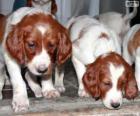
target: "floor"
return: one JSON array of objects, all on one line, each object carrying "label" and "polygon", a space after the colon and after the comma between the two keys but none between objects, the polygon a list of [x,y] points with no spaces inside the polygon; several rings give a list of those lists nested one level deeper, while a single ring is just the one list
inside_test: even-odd
[{"label": "floor", "polygon": [[17,114],[14,113],[11,108],[11,99],[6,99],[1,101],[0,104],[0,116],[9,116],[13,115],[24,116],[92,116],[90,115],[95,116],[140,116],[140,101],[139,96],[137,99],[130,101],[124,99],[122,107],[118,110],[109,110],[105,107],[104,106],[100,100],[99,101],[95,101],[91,98],[79,98],[77,94],[78,86],[78,85],[75,72],[72,65],[70,61],[69,61],[66,66],[65,77],[64,84],[66,88],[65,94],[64,92],[62,95],[63,96],[59,98],[51,99],[47,100],[42,98],[38,99],[31,97],[30,98],[30,107],[28,111]]}]

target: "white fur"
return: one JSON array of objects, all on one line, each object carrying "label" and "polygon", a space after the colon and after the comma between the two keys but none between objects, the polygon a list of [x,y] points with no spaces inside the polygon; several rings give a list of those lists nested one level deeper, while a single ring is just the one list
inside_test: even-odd
[{"label": "white fur", "polygon": [[103,100],[104,105],[110,109],[115,109],[110,105],[113,103],[119,103],[121,107],[123,96],[121,90],[118,90],[117,88],[119,77],[123,74],[124,70],[124,67],[122,66],[115,67],[117,66],[115,66],[111,63],[110,62],[109,68],[111,75],[110,79],[111,79],[112,84],[112,88],[107,92],[105,98]]},{"label": "white fur", "polygon": [[[11,83],[13,87],[13,95],[12,106],[15,112],[24,111],[22,110],[27,110],[29,107],[29,100],[27,96],[26,86],[21,74],[21,68],[20,64],[18,64],[14,58],[10,56],[10,55],[7,50],[5,45],[6,39],[9,33],[12,29],[12,26],[17,24],[18,23],[22,20],[24,16],[28,15],[32,15],[38,13],[43,13],[47,15],[51,15],[51,14],[42,10],[37,8],[32,8],[24,7],[16,11],[8,17],[7,21],[6,26],[4,37],[4,40],[2,44],[4,58],[7,68],[8,71],[11,79]],[[38,68],[47,67],[48,67],[51,61],[50,62],[50,58],[47,52],[43,49],[42,48],[42,52],[34,57],[32,61],[27,64],[27,66],[30,71],[31,72],[36,75],[40,75],[37,71]],[[51,82],[49,85],[49,81],[46,80],[47,81],[46,84],[48,84],[48,85],[43,84],[42,88],[44,92],[45,90],[45,88],[48,92],[53,93],[48,88],[52,89],[52,87],[48,87],[53,85],[52,84]],[[34,88],[34,84],[31,83],[33,82],[28,82],[32,87],[30,88]],[[40,29],[43,35],[44,31],[43,29],[42,29]],[[27,81],[31,81],[31,79],[27,79]],[[58,94],[56,95],[56,94],[51,96],[58,96]],[[45,82],[45,80],[44,79],[44,84]],[[56,91],[55,93],[57,93]]]},{"label": "white fur", "polygon": [[[83,74],[84,74],[86,69],[85,65],[89,64],[95,61],[95,60],[98,56],[109,52],[114,51],[120,54],[121,54],[120,45],[118,41],[118,36],[112,31],[100,23],[96,20],[90,17],[86,16],[81,16],[74,19],[74,18],[69,22],[67,28],[71,27],[70,29],[70,33],[71,39],[73,43],[72,61],[74,65],[78,77],[79,85],[79,96],[87,96],[85,93],[82,81]],[[100,34],[103,33],[107,34],[108,38],[109,39],[103,38],[99,38]],[[79,35],[82,29],[84,33],[80,39],[79,36]],[[82,94],[80,93],[84,93],[84,95]],[[72,28],[71,26],[72,23]],[[83,92],[80,92],[81,91]]]},{"label": "white fur", "polygon": [[47,26],[42,25],[38,25],[37,28],[41,33],[43,36],[47,30]]},{"label": "white fur", "polygon": [[42,89],[42,93],[45,98],[59,97],[60,95],[60,94],[54,87],[52,83],[52,77],[48,78],[47,80],[43,80],[41,81]]},{"label": "white fur", "polygon": [[27,95],[26,87],[25,82],[24,82],[21,74],[21,70],[19,64],[16,63],[14,59],[11,58],[8,54],[8,52],[4,52],[4,57],[8,72],[10,76],[12,87],[13,85],[13,96],[12,105],[15,112],[26,110],[28,109],[29,105],[29,101]]},{"label": "white fur", "polygon": [[38,84],[36,76],[35,76],[27,71],[25,75],[26,81],[27,79],[28,84],[33,92],[34,92],[35,96],[35,97],[40,98],[38,97],[42,97],[42,93],[41,90],[42,92],[40,85]]},{"label": "white fur", "polygon": [[103,23],[107,25],[108,27],[112,29],[119,35],[126,33],[127,33],[128,29],[129,31],[130,26],[129,22],[128,24],[124,23],[126,22],[123,17],[122,14],[115,12],[109,12],[107,13],[102,14],[99,16],[99,20]]},{"label": "white fur", "polygon": [[64,92],[65,91],[64,82],[63,84],[64,74],[64,70],[59,70],[57,66],[55,69],[55,88],[60,92]]},{"label": "white fur", "polygon": [[131,65],[134,63],[135,63],[135,73],[136,81],[138,86],[139,92],[140,90],[140,47],[139,47],[135,50],[133,51],[132,55],[129,53],[128,48],[128,44],[131,39],[133,39],[133,38],[135,34],[140,28],[140,24],[136,24],[138,25],[133,26],[126,35],[124,39],[123,46],[123,56],[126,61]]},{"label": "white fur", "polygon": [[103,23],[108,26],[108,27],[116,32],[121,38],[120,42],[122,43],[123,41],[123,39],[126,33],[129,31],[130,27],[130,23],[131,19],[132,19],[136,16],[137,12],[137,7],[134,7],[134,8],[133,12],[129,13],[128,13],[123,16],[123,14],[116,12],[110,12],[104,13],[99,15],[99,21]]},{"label": "white fur", "polygon": [[44,67],[44,69],[48,67],[49,67],[49,66],[51,62],[51,60],[49,54],[45,51],[47,50],[43,50],[45,49],[43,48],[41,53],[35,56],[32,60],[32,61],[27,64],[27,66],[32,73],[36,75],[41,75],[37,70],[41,68],[43,69]]}]

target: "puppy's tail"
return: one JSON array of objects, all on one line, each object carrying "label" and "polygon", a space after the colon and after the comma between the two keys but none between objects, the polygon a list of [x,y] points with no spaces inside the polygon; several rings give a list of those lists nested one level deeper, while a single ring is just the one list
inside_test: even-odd
[{"label": "puppy's tail", "polygon": [[124,19],[127,23],[128,22],[132,19],[137,15],[137,7],[133,7],[133,10],[130,14],[129,9],[129,7],[126,7],[126,16],[125,14]]}]

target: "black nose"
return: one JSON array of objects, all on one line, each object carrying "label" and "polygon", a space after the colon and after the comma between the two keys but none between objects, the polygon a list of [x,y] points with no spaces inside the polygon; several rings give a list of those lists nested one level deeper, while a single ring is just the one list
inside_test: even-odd
[{"label": "black nose", "polygon": [[47,72],[48,68],[43,68],[45,69],[37,69],[38,73],[43,73]]},{"label": "black nose", "polygon": [[114,108],[118,108],[120,105],[120,103],[111,103],[111,106]]}]

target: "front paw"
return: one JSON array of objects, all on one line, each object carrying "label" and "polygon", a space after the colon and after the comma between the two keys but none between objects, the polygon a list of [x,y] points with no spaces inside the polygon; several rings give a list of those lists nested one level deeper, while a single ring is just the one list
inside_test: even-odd
[{"label": "front paw", "polygon": [[29,99],[25,96],[20,96],[22,95],[18,96],[14,96],[12,102],[12,107],[15,112],[23,112],[28,110],[29,106]]},{"label": "front paw", "polygon": [[57,89],[51,89],[53,90],[48,90],[42,91],[44,97],[47,98],[53,98],[60,97],[60,95],[59,91],[55,90]]},{"label": "front paw", "polygon": [[79,89],[78,92],[79,97],[90,97],[90,95],[83,89]]},{"label": "front paw", "polygon": [[55,87],[60,93],[64,93],[65,91],[65,87],[63,86],[55,86]]}]

